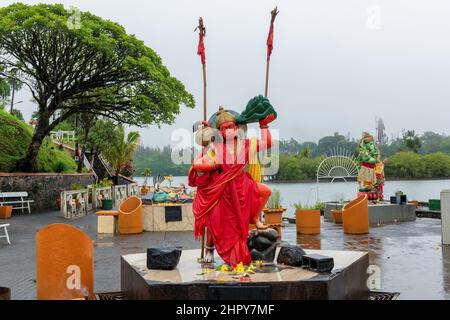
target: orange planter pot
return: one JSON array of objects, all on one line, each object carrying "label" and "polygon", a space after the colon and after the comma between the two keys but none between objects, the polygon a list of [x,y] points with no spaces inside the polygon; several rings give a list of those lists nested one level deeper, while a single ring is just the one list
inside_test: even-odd
[{"label": "orange planter pot", "polygon": [[300,210],[296,209],[296,219],[297,233],[302,234],[320,234],[320,210]]},{"label": "orange planter pot", "polygon": [[411,200],[410,202],[409,200],[409,203],[415,205],[416,208],[420,207],[419,206],[419,201],[415,200]]},{"label": "orange planter pot", "polygon": [[147,195],[149,193],[150,189],[149,187],[141,187],[140,189],[140,193],[143,195]]},{"label": "orange planter pot", "polygon": [[138,234],[143,232],[142,209],[142,203],[141,199],[135,196],[129,196],[126,200],[122,201],[119,207],[119,216],[118,221],[120,234]]},{"label": "orange planter pot", "polygon": [[263,208],[264,216],[264,223],[270,225],[276,225],[281,224],[282,220],[282,215],[285,210],[286,212],[286,209],[285,208],[273,209],[265,208],[264,210]]},{"label": "orange planter pot", "polygon": [[0,219],[7,219],[11,217],[13,207],[11,206],[0,206]]},{"label": "orange planter pot", "polygon": [[331,210],[333,218],[333,219],[336,224],[342,224],[343,222],[342,214],[342,210],[334,209]]},{"label": "orange planter pot", "polygon": [[345,205],[342,210],[343,212],[343,225],[344,233],[349,234],[365,234],[369,233],[369,225],[368,204],[367,195],[365,194],[353,200]]}]

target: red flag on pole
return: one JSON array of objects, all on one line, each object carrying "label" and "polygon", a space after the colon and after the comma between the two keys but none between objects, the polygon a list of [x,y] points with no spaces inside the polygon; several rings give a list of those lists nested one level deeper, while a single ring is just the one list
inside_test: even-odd
[{"label": "red flag on pole", "polygon": [[200,30],[199,37],[199,41],[197,54],[201,56],[201,62],[204,66],[205,64],[205,51],[204,42],[203,38],[204,38],[202,33]]},{"label": "red flag on pole", "polygon": [[270,28],[267,40],[267,60],[270,60],[270,57],[272,53],[273,47],[273,39],[274,25],[271,21]]},{"label": "red flag on pole", "polygon": [[267,61],[270,61],[270,58],[273,50],[273,46],[274,28],[274,24],[276,17],[279,12],[277,9],[277,7],[275,7],[275,9],[271,11],[271,20],[269,32],[267,40]]}]

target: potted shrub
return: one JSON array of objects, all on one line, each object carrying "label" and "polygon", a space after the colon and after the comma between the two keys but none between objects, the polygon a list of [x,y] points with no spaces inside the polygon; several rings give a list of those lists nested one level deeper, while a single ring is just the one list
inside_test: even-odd
[{"label": "potted shrub", "polygon": [[296,212],[296,218],[297,234],[320,234],[320,223],[321,209],[323,206],[323,204],[319,202],[311,206],[304,206],[299,202],[294,205]]},{"label": "potted shrub", "polygon": [[141,194],[144,195],[148,194],[148,193],[150,189],[147,185],[148,179],[151,174],[151,170],[149,168],[145,168],[142,174],[145,178],[144,183],[140,190]]},{"label": "potted shrub", "polygon": [[286,212],[286,209],[282,207],[281,202],[281,196],[279,191],[275,189],[274,188],[271,195],[268,200],[266,208],[263,209],[264,215],[264,223],[268,225],[280,225],[282,221],[282,215],[285,210]]},{"label": "potted shrub", "polygon": [[343,211],[339,209],[332,209],[331,211],[333,219],[336,224],[342,224],[343,222],[342,215]]},{"label": "potted shrub", "polygon": [[0,219],[7,219],[11,217],[13,207],[11,206],[0,206]]}]

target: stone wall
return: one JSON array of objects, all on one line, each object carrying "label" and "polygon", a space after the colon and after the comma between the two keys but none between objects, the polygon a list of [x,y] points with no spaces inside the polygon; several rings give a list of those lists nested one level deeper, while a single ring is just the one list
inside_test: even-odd
[{"label": "stone wall", "polygon": [[68,174],[46,173],[0,173],[0,192],[17,192],[24,191],[28,192],[30,198],[34,200],[34,204],[32,204],[32,210],[51,209],[57,210],[56,202],[60,195],[60,190],[70,190],[70,185],[76,183],[86,186],[95,183],[95,178],[93,174]]}]

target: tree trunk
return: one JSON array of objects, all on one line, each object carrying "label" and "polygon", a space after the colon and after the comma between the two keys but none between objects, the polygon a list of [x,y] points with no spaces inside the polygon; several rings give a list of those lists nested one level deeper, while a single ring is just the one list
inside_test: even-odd
[{"label": "tree trunk", "polygon": [[81,153],[78,160],[77,172],[80,173],[81,173],[84,165],[85,147],[86,146],[83,146],[82,149]]},{"label": "tree trunk", "polygon": [[78,164],[77,172],[80,173],[82,172],[83,165],[84,165],[83,161],[86,153],[86,147],[89,134],[89,126],[86,126],[84,131],[84,135],[83,140],[84,138],[82,150]]},{"label": "tree trunk", "polygon": [[25,157],[19,160],[16,164],[16,171],[21,172],[37,172],[38,170],[37,157],[44,138],[48,135],[51,130],[48,119],[44,116],[40,116],[35,128],[33,136]]},{"label": "tree trunk", "polygon": [[14,106],[15,92],[15,86],[13,83],[12,90],[11,101],[10,108],[10,112],[12,115]]}]

